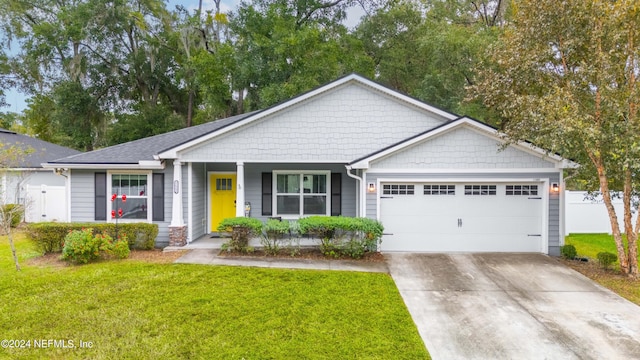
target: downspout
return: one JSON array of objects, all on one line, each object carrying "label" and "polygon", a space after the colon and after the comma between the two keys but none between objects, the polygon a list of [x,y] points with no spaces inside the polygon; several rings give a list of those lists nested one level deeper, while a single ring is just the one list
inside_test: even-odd
[{"label": "downspout", "polygon": [[[358,183],[357,189],[359,190],[358,193],[358,197],[362,197],[362,191],[361,191],[363,182],[362,178],[358,176],[351,173],[352,167],[349,165],[345,165],[347,175],[352,178],[356,180]],[[363,203],[362,199],[358,199],[357,214],[355,214],[359,217],[362,217],[363,210],[362,207],[362,203]]]}]

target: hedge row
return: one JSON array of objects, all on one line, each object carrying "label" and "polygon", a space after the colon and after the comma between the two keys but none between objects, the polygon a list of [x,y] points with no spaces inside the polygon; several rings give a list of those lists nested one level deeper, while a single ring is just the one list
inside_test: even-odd
[{"label": "hedge row", "polygon": [[382,238],[383,228],[382,224],[378,221],[366,218],[344,217],[313,216],[300,219],[296,222],[282,221],[271,219],[265,224],[254,218],[237,217],[224,219],[218,227],[218,231],[231,233],[231,240],[222,246],[227,249],[239,252],[249,252],[253,250],[248,246],[249,238],[256,235],[260,236],[262,244],[268,254],[277,254],[281,247],[280,243],[286,235],[293,236],[305,235],[318,238],[321,252],[327,257],[342,257],[361,258],[366,252],[375,251]]},{"label": "hedge row", "polygon": [[[28,238],[33,241],[41,252],[45,253],[61,252],[63,247],[65,237],[70,231],[88,228],[92,228],[94,234],[98,234],[105,233],[116,239],[115,229],[116,230],[115,224],[111,223],[69,223],[47,222],[40,223],[31,223],[26,226],[26,233]],[[130,249],[153,249],[158,232],[158,225],[146,223],[120,223],[118,226],[118,235],[126,234]]]},{"label": "hedge row", "polygon": [[312,216],[305,218],[301,218],[298,222],[300,233],[313,236],[318,237],[320,242],[320,249],[325,256],[332,257],[338,257],[345,256],[353,258],[361,258],[367,252],[376,251],[378,245],[381,241],[383,230],[382,224],[378,221],[366,218]]}]

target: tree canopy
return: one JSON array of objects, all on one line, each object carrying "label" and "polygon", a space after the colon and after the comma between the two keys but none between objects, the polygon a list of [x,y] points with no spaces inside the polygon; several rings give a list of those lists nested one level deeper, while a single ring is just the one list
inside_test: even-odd
[{"label": "tree canopy", "polygon": [[[503,128],[512,140],[529,140],[553,152],[557,152],[580,163],[581,167],[573,174],[588,190],[601,191],[610,219],[622,270],[633,275],[638,275],[637,252],[637,240],[640,221],[632,224],[632,206],[636,202],[640,183],[640,119],[638,115],[638,102],[640,95],[637,79],[640,72],[640,8],[637,1],[626,0],[606,1],[569,0],[561,2],[549,0],[520,0],[514,10],[514,19],[505,27],[500,39],[490,48],[491,58],[478,69],[478,81],[473,88],[489,107],[498,109],[507,121]],[[610,190],[623,191],[624,211],[624,232],[628,241],[625,246],[612,202]]]},{"label": "tree canopy", "polygon": [[[13,50],[0,52],[0,91],[14,85],[31,96],[26,110],[17,116],[16,123],[29,134],[81,150],[90,150],[270,106],[354,71],[375,79],[386,85],[446,109],[488,119],[492,113],[478,101],[466,103],[464,86],[472,84],[474,66],[481,58],[485,47],[494,40],[506,13],[504,1],[436,0],[379,2],[375,0],[258,0],[240,3],[233,11],[222,12],[220,0],[214,1],[214,9],[189,10],[182,5],[170,10],[162,0],[105,1],[97,0],[8,0],[0,3],[0,24],[3,46]],[[344,23],[350,8],[355,6],[363,8],[367,15],[351,30]]]}]

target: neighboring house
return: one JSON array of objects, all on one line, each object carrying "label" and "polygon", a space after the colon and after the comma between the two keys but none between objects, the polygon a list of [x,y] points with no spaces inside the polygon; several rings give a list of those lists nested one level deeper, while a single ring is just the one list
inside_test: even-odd
[{"label": "neighboring house", "polygon": [[10,159],[2,158],[8,162],[2,165],[3,169],[0,188],[1,204],[20,203],[26,206],[25,220],[29,222],[44,221],[66,221],[67,208],[66,203],[65,177],[56,174],[50,169],[43,168],[41,163],[81,153],[75,150],[54,144],[8,130],[0,129],[0,151],[11,152],[11,148],[19,149],[18,156],[14,156]]},{"label": "neighboring house", "polygon": [[[572,163],[526,143],[513,144],[501,150],[502,140],[495,129],[477,121],[441,110],[357,75],[350,75],[270,108],[49,162],[44,166],[68,174],[71,206],[69,217],[73,221],[112,221],[111,211],[122,207],[125,221],[145,221],[160,224],[157,246],[181,245],[215,231],[220,219],[246,215],[264,220],[270,217],[294,219],[310,215],[364,216],[381,220],[385,228],[381,251],[532,252],[558,254],[563,235],[561,205],[562,169]],[[112,193],[127,194],[126,204],[110,202]]]}]

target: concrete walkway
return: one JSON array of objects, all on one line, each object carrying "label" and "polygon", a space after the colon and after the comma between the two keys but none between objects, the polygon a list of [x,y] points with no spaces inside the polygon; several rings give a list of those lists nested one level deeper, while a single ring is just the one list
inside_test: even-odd
[{"label": "concrete walkway", "polygon": [[391,274],[433,359],[640,359],[640,307],[622,298],[548,256],[537,254],[429,254],[389,253],[385,255]]},{"label": "concrete walkway", "polygon": [[299,259],[265,258],[267,257],[229,257],[219,256],[220,249],[194,249],[177,259],[174,263],[216,265],[239,266],[270,268],[303,269],[332,270],[368,272],[388,273],[388,269],[385,262],[371,262],[352,260],[321,260]]}]

